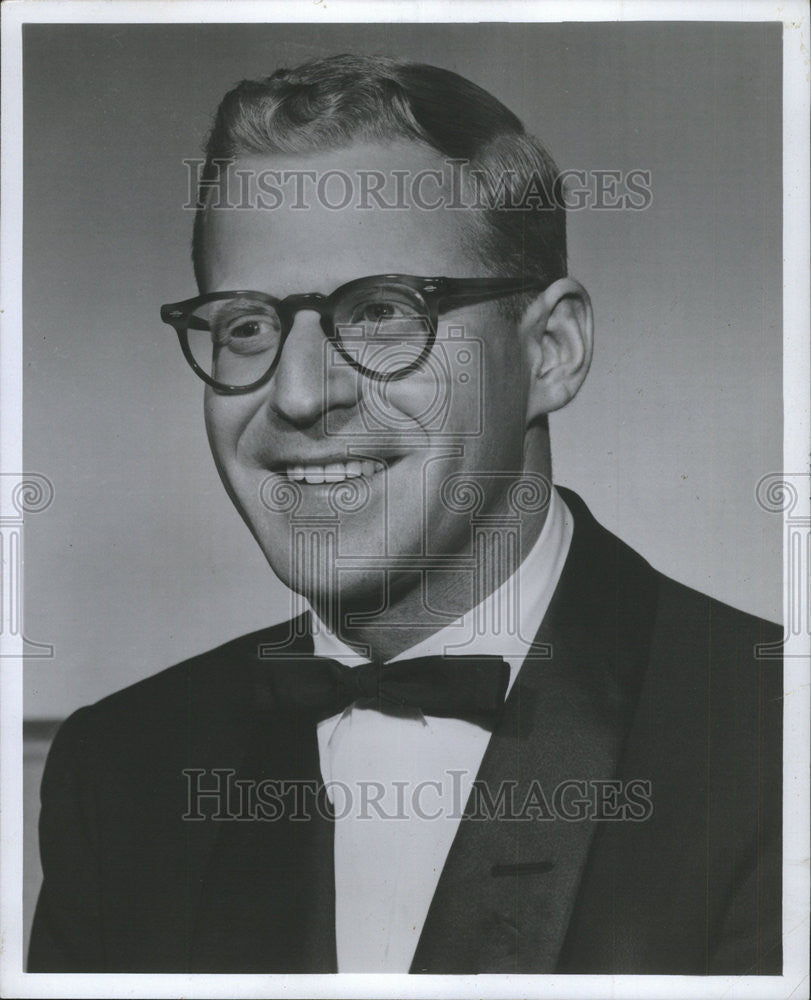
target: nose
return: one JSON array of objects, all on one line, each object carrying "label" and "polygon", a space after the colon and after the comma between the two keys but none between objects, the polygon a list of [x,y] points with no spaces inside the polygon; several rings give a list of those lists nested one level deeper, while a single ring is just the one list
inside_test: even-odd
[{"label": "nose", "polygon": [[326,338],[320,324],[320,316],[313,310],[302,310],[297,313],[284,345],[279,361],[270,381],[268,403],[278,418],[299,429],[309,428],[322,421],[330,410],[352,408],[359,402],[358,378]]}]

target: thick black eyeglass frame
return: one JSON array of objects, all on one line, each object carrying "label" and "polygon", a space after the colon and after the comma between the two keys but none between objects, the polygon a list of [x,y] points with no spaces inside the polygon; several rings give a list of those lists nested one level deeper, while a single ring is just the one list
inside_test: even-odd
[{"label": "thick black eyeglass frame", "polygon": [[[223,291],[207,293],[182,301],[161,306],[161,319],[176,330],[184,357],[198,376],[220,393],[233,395],[251,393],[268,382],[276,368],[297,313],[302,310],[318,312],[323,333],[348,363],[367,378],[378,381],[395,381],[403,378],[420,368],[431,353],[436,339],[439,314],[448,309],[521,292],[542,290],[547,284],[525,279],[496,277],[476,278],[420,277],[400,274],[384,274],[359,278],[341,285],[328,295],[317,293],[292,294],[282,299],[257,291]],[[399,283],[416,292],[424,305],[429,325],[429,336],[419,357],[401,369],[383,373],[368,368],[353,358],[342,342],[339,329],[334,323],[334,308],[343,295],[388,283]],[[208,329],[207,324],[193,324],[193,313],[200,305],[238,297],[249,297],[274,307],[282,324],[279,346],[272,363],[260,379],[243,386],[229,385],[216,380],[199,366],[192,353],[188,337],[189,329]]]}]

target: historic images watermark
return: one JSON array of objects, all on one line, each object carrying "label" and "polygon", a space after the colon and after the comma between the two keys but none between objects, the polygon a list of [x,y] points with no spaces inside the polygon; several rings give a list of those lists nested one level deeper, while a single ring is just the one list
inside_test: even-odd
[{"label": "historic images watermark", "polygon": [[[522,598],[518,570],[521,560],[524,518],[548,508],[553,484],[543,475],[525,472],[474,470],[446,475],[436,484],[431,467],[441,459],[426,455],[421,471],[422,495],[437,494],[444,510],[464,522],[470,538],[465,552],[449,555],[432,551],[428,524],[423,522],[421,549],[383,559],[348,551],[342,539],[348,521],[368,508],[371,528],[379,531],[384,539],[389,537],[388,468],[374,474],[382,481],[383,503],[371,504],[372,490],[363,475],[329,482],[325,479],[326,509],[313,513],[303,502],[303,486],[277,473],[271,473],[262,482],[262,501],[269,512],[287,517],[294,586],[291,628],[304,627],[302,613],[307,607],[300,594],[309,592],[314,574],[330,578],[327,586],[322,578],[320,587],[330,595],[330,617],[333,622],[343,621],[340,603],[342,573],[379,572],[388,580],[403,572],[423,577],[423,594],[428,594],[431,574],[451,570],[467,579],[475,612],[465,617],[463,626],[444,653],[460,656],[475,644],[477,637],[492,628],[499,629],[502,655],[549,659],[552,648],[521,632]],[[257,651],[261,660],[287,656],[287,644],[295,637],[292,633],[279,640],[278,648],[265,644]],[[424,610],[437,621],[438,626],[449,624],[457,617],[428,601]],[[504,494],[499,513],[488,509],[485,498],[497,489]],[[368,621],[382,620],[390,591],[387,584],[382,605],[367,614]],[[486,576],[479,571],[482,553],[487,553],[492,571]],[[361,447],[349,461],[371,461]],[[493,577],[505,582],[493,592],[489,584]],[[358,663],[366,658],[358,652]]]},{"label": "historic images watermark", "polygon": [[[269,515],[285,520],[294,582],[290,612],[290,630],[302,626],[306,603],[299,595],[313,590],[313,573],[330,578],[317,589],[330,596],[329,620],[344,622],[340,605],[343,574],[378,573],[385,577],[380,606],[366,613],[365,621],[383,629],[390,585],[400,573],[421,576],[425,620],[436,622],[437,628],[454,623],[458,617],[443,607],[441,599],[430,599],[430,582],[442,573],[453,573],[466,581],[475,611],[457,631],[445,654],[464,654],[487,629],[496,628],[502,639],[502,655],[548,659],[552,651],[532,635],[521,635],[522,600],[518,575],[527,518],[542,516],[551,501],[552,483],[542,474],[521,470],[458,469],[488,423],[500,418],[486,408],[487,357],[483,342],[458,321],[441,324],[431,350],[417,371],[401,381],[369,380],[353,369],[325,337],[322,360],[323,406],[320,431],[339,451],[327,466],[291,466],[270,471],[261,482],[259,500]],[[414,504],[414,513],[421,518],[419,544],[396,554],[393,508],[396,504],[396,466],[407,454],[413,466],[412,480],[420,483],[421,501]],[[442,508],[470,537],[465,550],[447,554],[432,544],[429,512],[437,498]],[[359,418],[351,427],[337,423],[344,409],[329,403],[338,382],[354,378]],[[362,516],[365,531],[382,539],[379,550],[386,558],[354,551],[345,541]],[[370,361],[364,350],[395,353],[402,348],[398,338],[362,343],[347,337],[343,343],[363,362]],[[257,653],[266,660],[284,654],[292,634],[281,639],[277,650],[264,645]],[[323,489],[323,502],[315,509],[305,502],[305,493],[315,485]],[[491,569],[487,575],[480,569],[485,555]],[[490,584],[495,578],[506,585],[494,591]]]},{"label": "historic images watermark", "polygon": [[307,822],[316,818],[332,820],[385,820],[394,822],[416,818],[427,822],[445,820],[532,822],[644,822],[653,816],[652,784],[648,779],[567,779],[546,790],[538,780],[523,782],[503,780],[494,788],[482,781],[465,782],[470,776],[465,770],[446,770],[440,778],[416,782],[361,780],[355,782],[240,778],[234,768],[186,769],[182,772],[185,783],[185,801],[182,819],[190,822],[213,821]]},{"label": "historic images watermark", "polygon": [[756,658],[763,660],[805,656],[804,652],[786,652],[786,646],[794,637],[811,636],[811,518],[796,512],[801,491],[808,491],[811,480],[808,473],[771,473],[762,477],[756,485],[755,498],[761,508],[770,513],[784,515],[784,584],[786,599],[786,619],[783,637],[778,641],[758,644],[755,648]]},{"label": "historic images watermark", "polygon": [[49,478],[38,473],[0,473],[0,616],[0,657],[52,658],[55,650],[50,643],[34,640],[25,635],[23,610],[24,522],[26,516],[43,512],[52,504],[55,489]]},{"label": "historic images watermark", "polygon": [[204,202],[209,210],[274,210],[285,206],[302,212],[316,205],[331,210],[461,210],[533,211],[563,209],[567,211],[642,211],[652,204],[652,172],[648,169],[567,169],[557,174],[551,183],[536,172],[525,182],[520,182],[517,170],[502,170],[496,179],[464,159],[445,158],[440,169],[382,171],[377,169],[360,170],[254,169],[229,158],[213,159],[209,176],[204,175],[205,159],[189,158],[182,160],[186,171],[186,199],[183,210],[196,211]]}]

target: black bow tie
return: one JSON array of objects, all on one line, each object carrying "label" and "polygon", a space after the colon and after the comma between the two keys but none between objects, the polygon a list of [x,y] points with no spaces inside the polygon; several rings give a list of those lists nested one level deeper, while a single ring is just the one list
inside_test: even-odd
[{"label": "black bow tie", "polygon": [[292,709],[323,720],[356,702],[383,712],[395,713],[410,709],[418,709],[425,715],[466,719],[487,726],[494,724],[504,703],[510,675],[509,665],[499,656],[432,656],[401,660],[385,664],[374,662],[351,667],[331,659],[311,656],[292,659],[276,664],[271,661],[265,664],[275,704],[280,709]]}]

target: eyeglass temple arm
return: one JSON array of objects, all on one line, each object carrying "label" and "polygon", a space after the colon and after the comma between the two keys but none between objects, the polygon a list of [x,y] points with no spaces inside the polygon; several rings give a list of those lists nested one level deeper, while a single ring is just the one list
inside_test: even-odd
[{"label": "eyeglass temple arm", "polygon": [[447,303],[462,304],[466,302],[480,302],[507,295],[540,290],[546,286],[544,282],[528,282],[518,279],[512,282],[504,279],[493,279],[492,283],[489,288],[481,281],[474,287],[469,288],[448,286],[447,290],[443,290],[440,296],[440,301],[443,305]]}]

